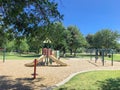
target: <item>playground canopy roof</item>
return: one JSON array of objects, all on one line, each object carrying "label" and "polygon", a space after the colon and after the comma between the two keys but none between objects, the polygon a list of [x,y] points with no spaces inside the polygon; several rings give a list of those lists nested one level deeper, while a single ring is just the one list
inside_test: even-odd
[{"label": "playground canopy roof", "polygon": [[48,38],[47,38],[42,42],[45,43],[51,43],[51,40]]}]

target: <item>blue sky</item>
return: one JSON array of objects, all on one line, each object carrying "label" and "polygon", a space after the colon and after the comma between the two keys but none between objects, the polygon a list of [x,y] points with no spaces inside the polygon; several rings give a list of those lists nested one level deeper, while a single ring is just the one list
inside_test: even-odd
[{"label": "blue sky", "polygon": [[89,34],[93,34],[102,29],[110,29],[115,31],[117,31],[115,30],[120,31],[120,0],[57,0],[58,4],[59,2],[58,8],[62,15],[63,13],[64,17],[63,23],[66,27],[70,25],[74,25],[78,27],[79,28],[81,33],[85,35]]}]

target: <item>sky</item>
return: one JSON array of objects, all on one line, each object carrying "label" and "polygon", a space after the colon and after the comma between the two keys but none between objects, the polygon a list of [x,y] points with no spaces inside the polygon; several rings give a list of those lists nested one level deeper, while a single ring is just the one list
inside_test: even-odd
[{"label": "sky", "polygon": [[58,9],[60,12],[60,13],[64,15],[64,20],[62,21],[65,27],[67,27],[71,25],[73,25],[77,26],[80,30],[81,33],[86,36],[88,34],[94,34],[98,31],[104,29],[109,29],[115,31],[116,31],[116,30],[120,32],[120,0],[57,0],[58,4]]}]

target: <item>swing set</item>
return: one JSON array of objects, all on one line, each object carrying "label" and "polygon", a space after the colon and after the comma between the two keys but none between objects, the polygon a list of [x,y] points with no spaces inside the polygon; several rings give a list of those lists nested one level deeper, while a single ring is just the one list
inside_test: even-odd
[{"label": "swing set", "polygon": [[106,52],[111,59],[111,66],[113,66],[113,53],[114,55],[113,51],[114,53],[113,49],[89,49],[90,53],[90,60],[92,60],[92,54],[94,51],[95,55],[95,63],[97,63],[98,57],[99,57],[98,52],[101,52],[101,56],[102,64],[104,67],[105,61],[104,59]]}]

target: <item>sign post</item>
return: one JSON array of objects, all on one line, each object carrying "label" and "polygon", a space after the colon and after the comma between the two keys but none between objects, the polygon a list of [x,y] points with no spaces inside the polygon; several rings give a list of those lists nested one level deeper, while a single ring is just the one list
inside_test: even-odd
[{"label": "sign post", "polygon": [[35,77],[32,78],[36,79],[36,74],[37,76],[36,71],[36,66],[37,60],[35,58],[34,63],[34,72],[33,76]]}]

